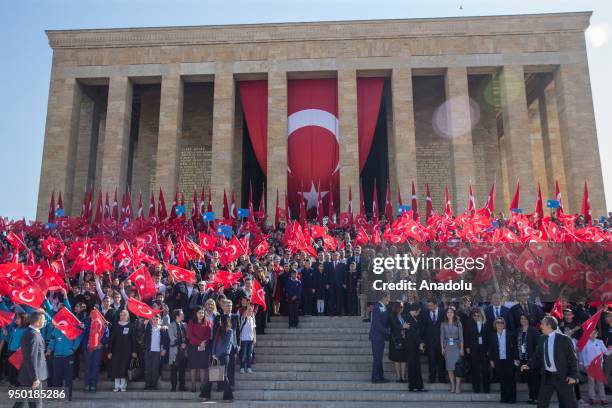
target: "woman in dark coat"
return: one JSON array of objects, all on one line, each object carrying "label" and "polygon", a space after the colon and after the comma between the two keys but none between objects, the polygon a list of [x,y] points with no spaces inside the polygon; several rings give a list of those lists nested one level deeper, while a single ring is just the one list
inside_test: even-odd
[{"label": "woman in dark coat", "polygon": [[403,304],[400,302],[394,302],[390,309],[390,331],[391,333],[389,341],[389,360],[394,362],[394,366],[396,375],[396,381],[399,383],[407,382],[406,377],[407,354],[406,351],[406,340],[405,329],[408,327],[402,314],[403,308]]},{"label": "woman in dark coat", "polygon": [[[537,347],[537,342],[540,334],[534,327],[530,325],[529,317],[525,314],[520,314],[520,326],[516,332],[516,338],[519,358],[521,366],[527,364],[532,356],[534,355]],[[527,382],[529,394],[529,399],[526,403],[535,404],[537,401],[541,380],[539,371],[535,370],[527,370],[520,373],[521,382]]]},{"label": "woman in dark coat", "polygon": [[471,318],[465,320],[464,333],[467,358],[470,360],[472,389],[476,393],[482,392],[489,393],[490,389],[490,363],[487,355],[488,347],[489,335],[484,314],[482,310],[478,308],[474,308],[471,313]]},{"label": "woman in dark coat", "polygon": [[137,343],[136,340],[136,331],[134,326],[130,321],[130,313],[125,309],[119,313],[119,321],[112,327],[108,358],[110,359],[109,370],[109,376],[114,379],[115,383],[114,387],[114,391],[126,391],[127,383],[127,374],[129,367],[131,358],[136,356]]}]

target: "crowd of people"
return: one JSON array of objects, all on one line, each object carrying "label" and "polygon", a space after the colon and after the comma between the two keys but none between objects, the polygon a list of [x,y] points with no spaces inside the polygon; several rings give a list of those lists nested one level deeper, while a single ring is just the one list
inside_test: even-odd
[{"label": "crowd of people", "polygon": [[[521,302],[507,310],[497,292],[509,289],[497,281],[467,295],[465,302],[435,292],[394,294],[395,301],[387,314],[388,295],[379,304],[370,300],[372,258],[404,251],[442,251],[453,256],[451,242],[465,242],[475,247],[478,240],[493,243],[525,243],[538,235],[541,243],[572,236],[582,243],[612,242],[608,221],[586,226],[581,216],[548,217],[539,220],[516,214],[509,219],[491,214],[435,215],[422,226],[409,210],[393,221],[383,215],[367,222],[365,215],[347,224],[291,222],[276,219],[273,227],[253,218],[204,222],[173,207],[169,217],[133,217],[122,210],[121,215],[103,216],[95,222],[87,211],[80,217],[65,217],[59,212],[49,224],[2,220],[0,224],[0,372],[11,386],[39,386],[44,379],[48,386],[66,386],[71,397],[73,379],[82,375],[86,392],[96,392],[100,371],[114,381],[114,392],[126,392],[129,380],[144,379],[145,389],[157,389],[162,365],[170,365],[171,391],[200,391],[199,398],[210,399],[213,376],[226,401],[232,401],[236,365],[241,373],[252,374],[257,338],[265,334],[266,324],[277,315],[288,315],[289,327],[298,327],[300,315],[359,315],[372,322],[371,334],[375,362],[372,381],[384,381],[381,362],[385,342],[389,341],[389,356],[396,364],[397,381],[409,381],[409,390],[424,391],[418,358],[422,352],[428,356],[430,382],[450,380],[451,391],[459,393],[464,375],[457,368],[470,372],[474,392],[489,391],[489,365],[502,383],[502,401],[513,402],[515,393],[512,389],[514,360],[531,367],[537,328],[543,315],[540,305]],[[581,265],[590,265],[598,280],[584,288],[584,296],[599,295],[607,312],[609,250],[580,248]],[[25,354],[24,340],[37,334],[44,340],[45,376],[31,377],[33,356]],[[610,313],[602,317],[600,334],[609,347]],[[580,302],[573,309],[580,324],[590,311]],[[546,282],[547,277],[523,273],[535,288]],[[502,260],[491,264],[494,273],[514,266]],[[536,399],[536,382],[528,372],[531,401]],[[550,286],[568,287],[571,281],[550,281]],[[560,323],[561,330],[573,325],[571,320]],[[605,401],[604,394],[593,395],[592,400]],[[502,344],[495,334],[508,333]],[[584,365],[592,354],[580,354]],[[419,224],[421,235],[416,237],[413,226]]]},{"label": "crowd of people", "polygon": [[[411,392],[426,392],[421,372],[421,354],[426,355],[430,383],[449,383],[451,393],[460,393],[462,380],[470,382],[473,393],[490,393],[492,381],[500,383],[500,403],[517,403],[517,381],[526,383],[528,388],[528,403],[548,407],[553,386],[547,382],[552,373],[559,372],[559,377],[573,386],[571,395],[561,387],[559,398],[569,404],[561,406],[576,406],[576,401],[597,405],[608,405],[605,387],[612,370],[612,360],[608,357],[612,352],[612,312],[606,304],[600,310],[581,301],[571,303],[561,299],[553,304],[539,305],[522,296],[516,301],[504,301],[499,294],[494,294],[489,301],[475,302],[469,297],[454,301],[439,301],[434,298],[425,301],[405,302],[391,302],[389,292],[382,292],[382,296],[373,309],[370,333],[373,355],[372,383],[388,382],[383,373],[383,359],[385,344],[388,340],[388,359],[394,363],[396,381],[407,383]],[[540,360],[545,349],[540,343],[551,336],[551,332],[570,345],[560,350],[551,345],[551,357],[557,365],[549,364],[545,368]],[[588,385],[588,398],[582,398],[579,385],[581,371],[585,375]],[[600,355],[602,360],[593,363]]]}]

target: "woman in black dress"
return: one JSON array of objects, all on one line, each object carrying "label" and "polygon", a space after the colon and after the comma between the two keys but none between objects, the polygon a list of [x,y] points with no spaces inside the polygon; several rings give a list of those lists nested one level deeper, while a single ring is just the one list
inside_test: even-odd
[{"label": "woman in black dress", "polygon": [[109,376],[114,379],[114,391],[126,391],[127,383],[127,375],[131,358],[136,358],[136,331],[134,326],[130,321],[130,314],[127,309],[122,309],[119,315],[119,321],[113,325],[111,333],[108,358],[110,359],[109,370]]},{"label": "woman in black dress", "polygon": [[389,360],[394,362],[394,366],[396,375],[396,381],[399,383],[403,383],[407,382],[406,377],[406,367],[407,363],[406,342],[405,330],[408,326],[405,321],[404,317],[402,316],[403,306],[402,302],[396,302],[391,306],[390,313],[390,321],[391,335],[389,341]]}]

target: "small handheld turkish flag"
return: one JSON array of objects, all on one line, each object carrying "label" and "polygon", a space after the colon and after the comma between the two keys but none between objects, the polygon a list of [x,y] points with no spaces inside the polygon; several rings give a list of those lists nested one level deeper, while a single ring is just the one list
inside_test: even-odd
[{"label": "small handheld turkish flag", "polygon": [[83,331],[78,327],[81,323],[66,307],[62,307],[53,317],[52,322],[55,327],[70,340],[75,340]]},{"label": "small handheld turkish flag", "polygon": [[155,310],[150,307],[144,303],[138,300],[133,298],[129,298],[127,304],[128,310],[136,315],[143,318],[150,319],[154,316],[160,313],[160,310]]},{"label": "small handheld turkish flag", "polygon": [[186,269],[166,263],[165,265],[167,269],[169,274],[175,282],[182,282],[195,283],[195,272],[190,270]]},{"label": "small handheld turkish flag", "polygon": [[262,306],[262,307],[265,312],[267,307],[266,305],[265,296],[265,292],[262,287],[256,279],[254,279],[253,282],[253,289],[251,297],[251,302],[259,305]]},{"label": "small handheld turkish flag", "polygon": [[22,364],[22,361],[23,357],[21,348],[19,348],[9,357],[8,361],[19,371]]},{"label": "small handheld turkish flag", "polygon": [[106,322],[103,315],[95,308],[93,308],[91,314],[91,323],[89,336],[88,347],[90,352],[97,348],[101,345],[101,341],[104,334]]}]

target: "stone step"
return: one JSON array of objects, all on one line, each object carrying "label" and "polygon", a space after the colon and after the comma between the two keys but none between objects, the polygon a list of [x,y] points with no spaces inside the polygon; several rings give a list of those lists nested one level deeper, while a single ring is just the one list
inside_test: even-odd
[{"label": "stone step", "polygon": [[[391,382],[384,384],[372,384],[367,377],[354,380],[348,379],[343,375],[340,381],[337,375],[324,377],[324,372],[313,373],[310,379],[288,378],[281,376],[266,379],[262,376],[256,377],[259,373],[255,372],[251,374],[237,374],[234,390],[306,390],[345,391],[362,390],[377,391],[406,391],[408,385],[404,383]],[[114,387],[114,382],[110,380],[98,380],[97,392],[111,391]],[[144,391],[145,382],[143,380],[129,382],[128,389],[135,392]],[[446,391],[449,385],[437,383],[432,384],[426,383],[425,388],[430,391]],[[170,391],[172,385],[167,381],[158,381],[158,391]],[[74,392],[84,391],[84,382],[76,379],[73,383]],[[517,388],[518,392],[527,391],[527,384],[518,383]],[[491,393],[499,392],[499,384],[494,382],[491,386]],[[471,392],[471,384],[465,383],[461,386],[464,392]],[[189,375],[187,381],[187,387],[190,388]]]},{"label": "stone step", "polygon": [[[259,362],[259,356],[257,356],[258,362],[253,366],[253,370],[258,371],[291,372],[325,371],[341,373],[346,372],[370,372],[372,367],[372,363],[365,363],[361,362],[357,363],[346,362],[340,363],[281,363]],[[385,372],[389,374],[393,372],[393,366],[391,362],[384,362],[383,364]]]},{"label": "stone step", "polygon": [[[230,406],[234,408],[309,408],[317,407],[334,408],[372,408],[372,402],[365,402],[351,401],[347,402],[339,401],[323,402],[317,401],[291,401],[287,400],[265,401],[244,401],[236,400],[231,404],[223,404],[217,399],[203,403],[198,399],[192,400],[180,400],[180,408],[201,408],[205,405],[217,406]],[[74,400],[69,404],[70,408],[142,408],[142,402],[137,400],[115,398],[117,395],[110,395],[108,399]],[[384,408],[440,408],[440,401],[408,401],[396,402],[388,401],[384,404]],[[177,408],[177,400],[167,400],[159,397],[155,400],[146,400],[146,408]],[[497,402],[483,401],[470,401],[470,407],[479,408],[497,408],[501,404]],[[444,401],[443,408],[465,408],[465,401]],[[44,406],[48,408],[64,408],[67,403],[58,401],[48,401]],[[513,408],[533,408],[533,406],[522,403],[513,404]],[[0,401],[0,407],[12,407],[13,401],[4,403]]]},{"label": "stone step", "polygon": [[[237,390],[234,394],[236,399],[244,401],[255,400],[276,401],[280,400],[303,401],[321,401],[326,403],[330,401],[385,402],[390,401],[402,402],[407,401],[438,401],[443,402],[450,401],[461,402],[459,401],[468,402],[475,401],[497,403],[500,397],[498,393],[482,394],[477,394],[469,392],[465,392],[458,394],[454,394],[444,391],[433,391],[421,393],[404,391],[391,392],[385,391],[361,391],[357,390],[345,391],[321,391],[313,392],[309,390],[304,391],[296,390]],[[527,396],[525,392],[521,392],[516,394],[519,400],[526,400]]]},{"label": "stone step", "polygon": [[370,342],[365,340],[357,341],[327,340],[313,340],[310,335],[308,339],[294,340],[290,342],[286,340],[276,340],[273,336],[272,338],[267,334],[258,337],[255,349],[259,350],[265,347],[268,348],[306,348],[310,347],[317,348],[315,347],[326,348],[358,348],[356,349],[365,348],[371,349]]},{"label": "stone step", "polygon": [[257,363],[317,363],[372,363],[372,356],[368,354],[353,354],[348,359],[346,355],[307,354],[294,354],[290,355],[266,354],[259,353],[256,357]]},{"label": "stone step", "polygon": [[[331,320],[325,321],[308,320],[306,321],[300,319],[298,324],[298,328],[365,328],[369,329],[369,323],[364,323],[360,321]],[[266,329],[279,328],[283,328],[288,327],[288,321],[274,321],[266,324]]]},{"label": "stone step", "polygon": [[266,335],[287,334],[299,334],[304,337],[308,336],[312,334],[319,334],[323,332],[328,332],[334,334],[369,334],[369,327],[331,327],[327,328],[311,327],[300,327],[296,328],[282,327],[278,327],[276,328],[266,328]]},{"label": "stone step", "polygon": [[344,347],[340,345],[333,347],[301,346],[270,347],[260,345],[258,341],[256,345],[256,353],[259,355],[296,355],[300,354],[309,355],[318,355],[322,354],[329,355],[344,355],[347,359],[354,355],[371,355],[371,347]]},{"label": "stone step", "polygon": [[369,344],[368,333],[338,333],[326,331],[320,331],[318,332],[305,334],[298,331],[300,329],[288,329],[287,333],[270,332],[258,337],[258,339],[265,337],[266,339],[287,342],[290,344],[294,341],[317,340],[330,340],[352,342],[361,342],[365,344]]}]

